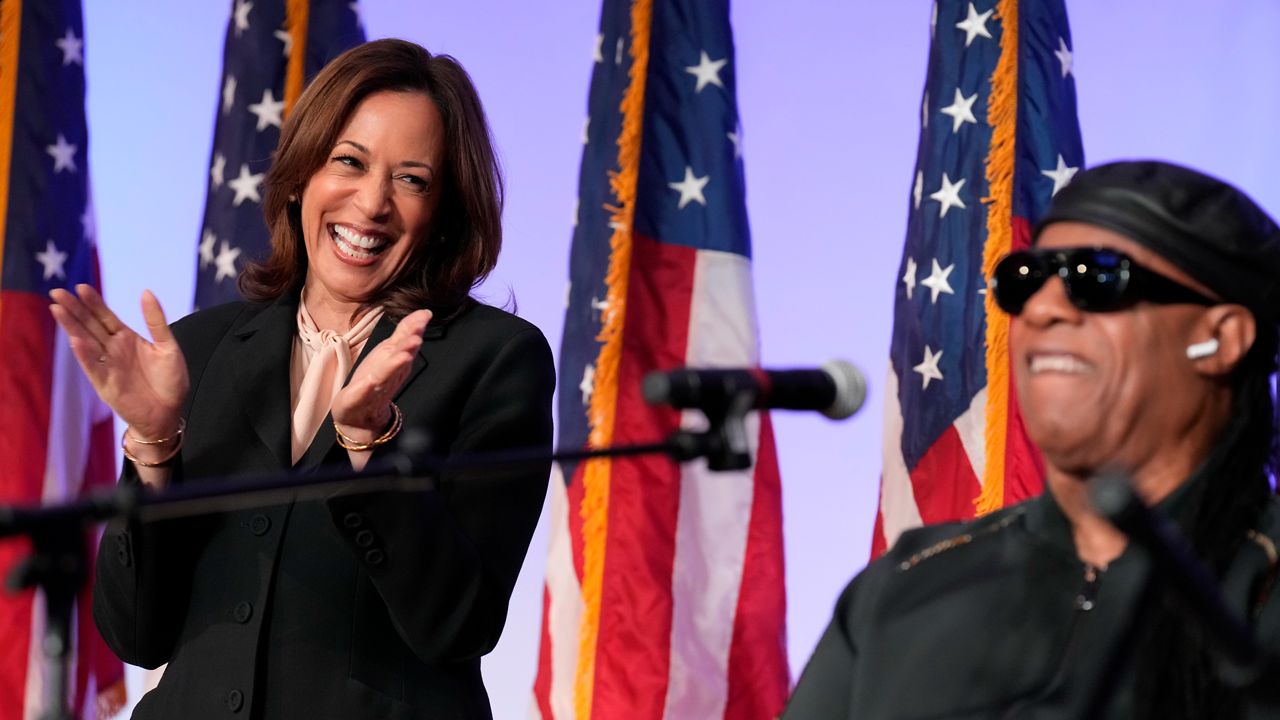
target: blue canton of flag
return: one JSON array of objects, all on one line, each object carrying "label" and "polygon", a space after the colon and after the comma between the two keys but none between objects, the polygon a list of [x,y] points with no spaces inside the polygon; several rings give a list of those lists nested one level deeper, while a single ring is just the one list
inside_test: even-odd
[{"label": "blue canton of flag", "polygon": [[902,263],[899,267],[886,406],[883,479],[873,554],[881,554],[907,527],[962,518],[1037,494],[1040,488],[1039,456],[1024,435],[1009,376],[1005,338],[1008,320],[986,297],[986,275],[994,258],[1029,243],[1031,229],[1052,198],[1084,162],[1077,119],[1070,35],[1063,0],[937,0],[932,12],[932,41],[921,111],[921,128]]},{"label": "blue canton of flag", "polygon": [[365,41],[357,3],[346,0],[313,0],[303,4],[298,18],[289,13],[300,4],[279,0],[234,0],[225,40],[223,76],[211,157],[205,214],[199,242],[195,308],[205,308],[240,298],[236,280],[247,262],[265,259],[269,252],[269,240],[261,209],[263,184],[286,112],[286,79],[292,57],[305,63],[305,77],[309,79],[339,53]]}]

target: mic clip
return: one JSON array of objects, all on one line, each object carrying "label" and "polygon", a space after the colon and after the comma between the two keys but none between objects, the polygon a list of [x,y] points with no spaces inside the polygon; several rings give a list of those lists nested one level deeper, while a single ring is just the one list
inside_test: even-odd
[{"label": "mic clip", "polygon": [[713,402],[706,403],[700,408],[708,421],[708,427],[701,431],[682,429],[675,431],[669,438],[672,456],[680,463],[705,456],[710,470],[717,471],[745,470],[751,466],[750,444],[745,421],[746,414],[753,409],[757,396],[755,388],[740,388]]}]

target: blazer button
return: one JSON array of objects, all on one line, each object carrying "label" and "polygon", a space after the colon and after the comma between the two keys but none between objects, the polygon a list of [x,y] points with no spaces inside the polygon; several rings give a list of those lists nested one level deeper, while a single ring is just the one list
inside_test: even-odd
[{"label": "blazer button", "polygon": [[123,546],[117,549],[117,556],[121,565],[126,568],[131,566],[131,557],[128,548]]},{"label": "blazer button", "polygon": [[242,709],[244,702],[244,695],[240,690],[236,689],[229,692],[225,698],[225,702],[227,709],[234,713],[238,713]]},{"label": "blazer button", "polygon": [[357,546],[364,548],[370,547],[374,541],[374,536],[372,532],[366,529],[367,530],[361,530],[355,534],[354,541]]},{"label": "blazer button", "polygon": [[370,565],[376,567],[385,564],[386,556],[385,554],[381,549],[375,548],[366,552],[364,557],[366,562]]},{"label": "blazer button", "polygon": [[249,621],[252,616],[253,607],[249,602],[241,601],[234,606],[233,613],[234,619],[239,623],[243,624]]},{"label": "blazer button", "polygon": [[345,515],[343,519],[343,524],[348,528],[355,529],[360,527],[363,525],[364,519],[360,514],[352,512]]},{"label": "blazer button", "polygon": [[271,526],[271,521],[269,517],[261,514],[256,514],[251,518],[249,527],[251,532],[257,536],[265,535],[269,530]]}]

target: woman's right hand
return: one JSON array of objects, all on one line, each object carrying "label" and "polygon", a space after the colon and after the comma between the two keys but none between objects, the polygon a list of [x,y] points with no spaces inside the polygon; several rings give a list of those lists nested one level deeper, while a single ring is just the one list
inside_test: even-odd
[{"label": "woman's right hand", "polygon": [[126,326],[105,304],[100,294],[89,285],[78,284],[75,295],[64,289],[54,289],[50,294],[52,315],[69,337],[71,349],[100,397],[129,425],[129,435],[142,440],[157,440],[174,436],[179,426],[181,411],[189,390],[189,381],[185,359],[168,324],[158,301],[150,291],[144,291],[141,301],[142,313],[152,340],[148,341]]}]

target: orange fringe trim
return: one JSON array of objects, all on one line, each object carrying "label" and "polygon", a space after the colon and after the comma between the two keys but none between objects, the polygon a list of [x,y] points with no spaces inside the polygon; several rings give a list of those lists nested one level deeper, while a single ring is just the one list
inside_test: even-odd
[{"label": "orange fringe trim", "polygon": [[308,27],[309,0],[287,0],[286,9],[286,25],[291,38],[290,52],[286,70],[284,90],[284,117],[287,118],[303,89],[305,82],[305,56]]},{"label": "orange fringe trim", "polygon": [[[987,120],[992,129],[992,140],[986,160],[986,175],[990,196],[983,201],[987,203],[987,238],[983,253],[983,274],[989,279],[998,260],[1010,251],[1012,246],[1012,199],[1017,117],[1018,54],[1018,0],[999,0],[995,15],[1002,23],[1001,54],[991,78]],[[985,419],[985,469],[981,493],[975,501],[975,511],[980,515],[1000,508],[1004,505],[1005,463],[1009,402],[1008,317],[995,306],[994,293],[985,294],[987,395]]]},{"label": "orange fringe trim", "polygon": [[[630,56],[629,83],[620,106],[623,117],[622,128],[617,142],[619,171],[610,176],[610,186],[618,206],[612,208],[611,256],[606,278],[607,291],[605,315],[598,339],[604,343],[597,358],[589,416],[591,427],[589,446],[600,447],[610,444],[613,437],[626,301],[632,250],[631,239],[642,133],[647,68],[650,37],[651,0],[634,0],[631,7]],[[575,681],[575,716],[580,720],[590,719],[593,700],[596,646],[598,638],[607,531],[611,461],[602,458],[588,461],[584,472],[584,496],[580,510],[583,523],[583,612],[580,626],[578,663]]]},{"label": "orange fringe trim", "polygon": [[21,34],[22,0],[7,0],[0,3],[0,271],[3,270],[4,247],[7,230],[7,209],[10,187],[18,63]]},{"label": "orange fringe trim", "polygon": [[125,678],[122,678],[99,692],[96,699],[96,717],[102,720],[109,720],[121,712],[126,704],[127,696]]}]

